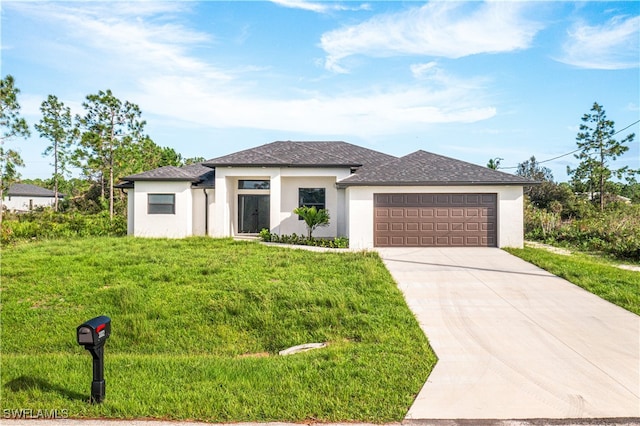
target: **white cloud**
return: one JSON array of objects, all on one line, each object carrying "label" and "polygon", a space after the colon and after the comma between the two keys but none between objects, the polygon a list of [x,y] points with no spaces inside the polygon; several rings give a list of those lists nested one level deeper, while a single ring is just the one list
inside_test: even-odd
[{"label": "white cloud", "polygon": [[367,3],[356,6],[348,6],[337,3],[301,0],[270,0],[270,1],[283,7],[294,8],[320,13],[326,13],[332,11],[343,11],[348,10],[352,11],[361,10],[368,10],[371,8]]},{"label": "white cloud", "polygon": [[[68,66],[79,79],[88,74],[91,84],[106,84],[90,90],[111,88],[118,97],[138,104],[146,116],[166,122],[195,124],[210,128],[249,128],[324,135],[356,135],[367,136],[396,133],[421,128],[435,123],[472,122],[488,119],[496,114],[495,108],[486,104],[482,81],[461,81],[446,74],[436,63],[416,64],[412,69],[417,80],[402,86],[383,85],[376,89],[356,87],[350,92],[318,84],[310,91],[287,97],[284,91],[274,97],[272,73],[263,73],[264,66],[244,64],[237,68],[213,66],[206,57],[196,56],[196,47],[212,43],[212,36],[179,24],[183,19],[174,19],[169,15],[181,13],[160,1],[163,8],[156,17],[153,7],[131,5],[128,13],[115,3],[111,12],[103,6],[43,4],[21,6],[24,12],[56,27],[52,34],[61,34],[58,49],[52,53],[55,62],[74,61]],[[61,52],[71,46],[74,52],[60,56]],[[38,105],[33,101],[28,109],[34,113]],[[267,87],[271,95],[260,93],[261,87]],[[287,86],[286,94],[295,92],[295,88]],[[103,80],[112,75],[114,80]]]},{"label": "white cloud", "polygon": [[604,24],[592,26],[584,23],[577,23],[568,33],[568,38],[563,47],[564,54],[558,61],[581,68],[613,70],[620,69],[636,68],[640,66],[638,54],[640,47],[640,16],[626,18],[622,17],[614,17]]},{"label": "white cloud", "polygon": [[104,64],[103,68],[117,70],[118,74],[127,69],[130,73],[151,72],[197,73],[208,78],[230,79],[231,76],[190,55],[189,48],[212,42],[210,34],[192,30],[184,26],[170,21],[171,15],[184,12],[183,2],[138,2],[132,3],[116,2],[107,4],[103,3],[84,4],[77,6],[72,3],[64,5],[57,3],[34,3],[12,4],[12,6],[24,14],[56,27],[64,32],[64,37],[50,43],[59,45],[60,49],[82,51],[84,55],[92,60],[91,65]]},{"label": "white cloud", "polygon": [[371,93],[366,95],[345,93],[332,96],[324,93],[311,93],[292,99],[278,99],[266,98],[246,92],[233,92],[226,86],[215,84],[204,85],[199,79],[171,78],[162,78],[144,82],[143,91],[135,95],[144,111],[206,126],[223,128],[236,127],[302,132],[318,135],[336,134],[366,136],[395,133],[423,127],[428,124],[459,122],[475,122],[493,117],[496,113],[495,108],[483,105],[478,99],[478,91],[450,87],[436,90],[425,87],[408,87]]},{"label": "white cloud", "polygon": [[325,67],[336,72],[346,72],[340,61],[352,55],[365,55],[375,57],[387,57],[403,55],[416,55],[437,57],[456,58],[482,53],[493,53],[513,51],[528,48],[541,25],[523,17],[523,11],[530,5],[518,2],[487,2],[479,4],[466,2],[430,2],[423,6],[396,13],[380,15],[362,23],[327,32],[321,38],[321,46],[327,54]]}]

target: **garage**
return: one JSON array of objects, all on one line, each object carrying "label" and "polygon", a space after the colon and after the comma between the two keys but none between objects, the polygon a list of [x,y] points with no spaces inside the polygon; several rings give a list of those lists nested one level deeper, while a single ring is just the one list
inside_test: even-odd
[{"label": "garage", "polygon": [[379,247],[497,247],[497,195],[493,193],[375,193],[374,198],[374,246]]}]

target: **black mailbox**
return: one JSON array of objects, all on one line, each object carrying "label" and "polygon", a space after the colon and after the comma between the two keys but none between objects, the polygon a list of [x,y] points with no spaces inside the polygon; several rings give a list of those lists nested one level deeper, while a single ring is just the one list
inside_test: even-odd
[{"label": "black mailbox", "polygon": [[110,335],[111,333],[111,321],[109,317],[105,316],[99,316],[88,321],[77,327],[77,338],[78,344],[86,346],[95,346],[103,344]]},{"label": "black mailbox", "polygon": [[103,401],[105,396],[104,363],[104,346],[111,333],[111,321],[109,317],[105,316],[100,316],[89,320],[77,327],[77,343],[82,346],[91,353],[93,360],[93,380],[91,388],[91,402],[95,402],[99,403]]}]

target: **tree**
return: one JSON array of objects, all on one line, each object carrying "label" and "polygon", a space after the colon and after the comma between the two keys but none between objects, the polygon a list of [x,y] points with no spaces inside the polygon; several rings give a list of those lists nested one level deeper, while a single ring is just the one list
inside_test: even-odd
[{"label": "tree", "polygon": [[607,119],[604,108],[595,102],[589,113],[583,115],[579,133],[576,137],[577,145],[580,152],[573,156],[581,161],[576,169],[567,168],[567,172],[575,182],[586,183],[593,197],[594,189],[598,190],[600,211],[604,209],[605,197],[608,183],[612,176],[621,178],[628,173],[628,166],[615,169],[610,167],[609,162],[615,160],[630,148],[624,145],[634,140],[635,134],[630,134],[620,141],[614,139],[615,132],[614,121]]},{"label": "tree", "polygon": [[518,164],[516,172],[516,175],[532,180],[540,182],[546,181],[553,182],[553,176],[552,171],[548,168],[540,165],[540,163],[536,160],[535,156],[531,156],[530,159]]},{"label": "tree", "polygon": [[[126,154],[132,145],[138,144],[145,140],[151,140],[142,133],[146,122],[140,118],[141,112],[138,106],[127,101],[122,102],[112,94],[111,90],[86,96],[87,101],[83,103],[86,113],[84,117],[76,117],[80,127],[84,131],[80,141],[80,148],[75,155],[79,162],[85,161],[83,166],[86,174],[97,174],[101,184],[101,197],[105,197],[105,185],[108,189],[109,211],[111,220],[114,214],[114,182],[119,172],[131,159]],[[105,183],[106,175],[109,183]]]},{"label": "tree", "polygon": [[42,118],[38,124],[35,124],[35,129],[39,132],[40,136],[48,139],[52,142],[43,153],[43,156],[53,155],[53,159],[54,173],[53,177],[54,183],[54,194],[55,200],[54,209],[58,212],[59,192],[60,180],[68,170],[70,152],[70,148],[74,143],[78,136],[78,130],[73,124],[70,108],[65,106],[63,102],[59,101],[57,97],[53,95],[49,95],[47,100],[43,101],[40,108],[42,114]]},{"label": "tree", "polygon": [[293,213],[298,215],[304,220],[307,227],[308,233],[308,238],[312,240],[312,233],[317,227],[322,226],[328,226],[330,218],[328,210],[324,209],[317,210],[315,206],[308,207],[304,205],[293,210]]},{"label": "tree", "polygon": [[186,158],[184,161],[184,165],[188,165],[200,163],[204,162],[207,160],[203,157],[196,156],[198,157],[194,157]]},{"label": "tree", "polygon": [[503,158],[496,157],[489,160],[488,164],[487,162],[487,167],[491,169],[496,170],[498,169]]},{"label": "tree", "polygon": [[25,165],[17,151],[5,148],[5,142],[17,137],[26,138],[30,136],[29,128],[25,119],[20,117],[20,105],[16,97],[21,92],[14,84],[14,77],[8,74],[5,78],[0,80],[0,127],[1,131],[0,140],[0,224],[2,221],[2,204],[4,197],[4,190],[8,188],[11,182],[16,179],[19,175],[16,168]]}]

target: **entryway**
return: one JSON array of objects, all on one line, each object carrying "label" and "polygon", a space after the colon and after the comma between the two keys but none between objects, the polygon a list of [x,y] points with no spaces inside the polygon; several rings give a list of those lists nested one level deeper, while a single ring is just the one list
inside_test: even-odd
[{"label": "entryway", "polygon": [[244,234],[248,233],[251,234],[259,233],[262,228],[270,229],[270,195],[240,194],[238,197],[238,232]]}]

